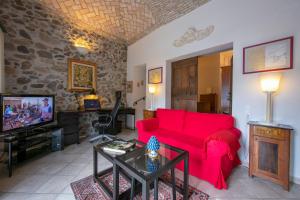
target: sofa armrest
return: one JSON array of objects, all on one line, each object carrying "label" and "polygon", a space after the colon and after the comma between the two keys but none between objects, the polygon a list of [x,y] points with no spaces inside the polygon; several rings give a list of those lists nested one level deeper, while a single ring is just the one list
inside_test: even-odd
[{"label": "sofa armrest", "polygon": [[149,119],[141,120],[137,121],[136,125],[138,130],[141,131],[150,131],[158,129],[159,122],[157,118],[153,118]]},{"label": "sofa armrest", "polygon": [[228,155],[228,156],[230,160],[234,160],[238,151],[240,147],[239,139],[241,134],[239,130],[235,128],[230,129],[220,130],[212,134],[207,137],[204,142],[206,154],[208,156],[219,156]]}]

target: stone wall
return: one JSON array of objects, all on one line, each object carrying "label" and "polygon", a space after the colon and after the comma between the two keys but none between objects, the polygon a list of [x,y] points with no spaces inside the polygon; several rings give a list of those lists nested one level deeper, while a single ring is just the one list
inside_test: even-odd
[{"label": "stone wall", "polygon": [[[67,87],[68,67],[67,62],[69,58],[75,58],[97,63],[97,93],[101,98],[101,105],[104,107],[112,107],[115,100],[115,91],[119,90],[123,91],[123,99],[125,99],[127,48],[125,44],[120,43],[105,38],[98,35],[77,29],[74,25],[68,23],[44,7],[35,0],[0,0],[0,23],[4,26],[7,31],[5,35],[5,85],[7,93],[22,94],[52,94],[56,95],[56,111],[69,110],[75,110],[78,106],[74,93],[68,92]],[[73,45],[73,41],[79,38],[81,38],[87,41],[92,48],[87,55],[81,55]],[[81,123],[81,127],[85,127],[85,132],[92,130],[89,125],[94,115],[87,115]]]}]

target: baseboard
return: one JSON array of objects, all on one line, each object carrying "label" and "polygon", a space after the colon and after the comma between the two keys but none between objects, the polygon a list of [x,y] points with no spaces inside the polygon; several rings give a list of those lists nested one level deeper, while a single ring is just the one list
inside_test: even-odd
[{"label": "baseboard", "polygon": [[244,161],[240,161],[242,162],[241,165],[245,167],[249,168],[249,162]]},{"label": "baseboard", "polygon": [[291,176],[290,178],[291,182],[295,183],[296,184],[300,184],[300,178]]},{"label": "baseboard", "polygon": [[[300,184],[300,178],[298,177],[290,176],[290,181],[296,184]],[[245,161],[244,162],[243,160],[241,165],[247,168],[249,168],[249,162]]]}]

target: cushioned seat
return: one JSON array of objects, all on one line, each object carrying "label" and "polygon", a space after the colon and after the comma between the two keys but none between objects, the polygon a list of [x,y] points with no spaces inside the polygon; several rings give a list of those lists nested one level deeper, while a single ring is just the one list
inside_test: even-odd
[{"label": "cushioned seat", "polygon": [[[138,134],[138,139],[146,143],[153,134],[160,142],[183,149],[189,152],[190,157],[189,164],[189,170],[190,174],[213,184],[215,187],[220,189],[227,188],[226,180],[234,167],[240,164],[240,162],[237,153],[240,147],[239,140],[241,132],[234,127],[234,120],[232,116],[220,114],[209,114],[189,112],[181,110],[159,109],[157,111],[157,118],[145,120],[141,120],[137,122]],[[182,163],[176,167],[182,170],[183,166]]]}]

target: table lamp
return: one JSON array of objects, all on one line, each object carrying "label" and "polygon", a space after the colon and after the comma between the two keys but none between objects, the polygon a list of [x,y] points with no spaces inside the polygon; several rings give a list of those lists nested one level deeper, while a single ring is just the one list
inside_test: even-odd
[{"label": "table lamp", "polygon": [[149,92],[151,96],[151,108],[149,109],[154,110],[154,104],[153,106],[154,102],[154,95],[156,91],[156,88],[155,87],[150,85],[148,89],[149,89]]},{"label": "table lamp", "polygon": [[266,123],[271,124],[273,121],[273,108],[272,95],[278,90],[280,82],[280,74],[268,74],[270,75],[262,76],[261,79],[261,87],[262,91],[266,93],[267,95],[266,114]]}]

